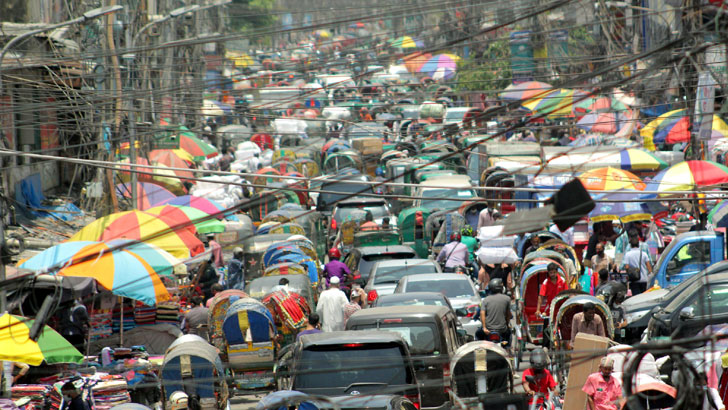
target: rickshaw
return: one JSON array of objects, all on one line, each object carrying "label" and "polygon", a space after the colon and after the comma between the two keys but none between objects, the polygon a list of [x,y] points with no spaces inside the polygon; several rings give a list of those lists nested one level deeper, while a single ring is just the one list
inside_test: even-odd
[{"label": "rickshaw", "polygon": [[221,292],[213,297],[208,310],[208,331],[210,343],[217,347],[224,356],[224,341],[221,336],[222,334],[222,326],[228,307],[237,300],[248,297],[247,293],[241,290],[233,289],[229,289]]},{"label": "rickshaw", "polygon": [[360,154],[356,151],[350,150],[346,150],[335,153],[329,154],[328,153],[323,163],[323,172],[327,174],[333,174],[345,168],[353,168],[361,171],[362,167],[362,162]]},{"label": "rickshaw", "polygon": [[267,295],[272,292],[273,288],[279,285],[280,279],[285,278],[289,281],[287,286],[290,291],[297,293],[303,297],[311,307],[315,307],[318,297],[312,284],[306,275],[269,275],[251,281],[246,288],[247,293],[254,299],[261,300]]},{"label": "rickshaw", "polygon": [[402,243],[401,237],[397,229],[387,229],[389,230],[379,229],[380,230],[366,231],[361,231],[354,234],[353,243],[354,248],[373,246],[386,246],[401,245]]},{"label": "rickshaw", "polygon": [[367,213],[366,211],[359,209],[355,209],[347,215],[344,221],[337,225],[332,224],[337,230],[333,240],[333,246],[341,247],[342,254],[345,254],[353,248],[354,236],[359,229],[360,224],[365,221]]},{"label": "rickshaw", "polygon": [[293,164],[295,165],[298,171],[305,176],[309,178],[314,177],[321,175],[320,165],[315,160],[308,158],[302,158],[296,160]]},{"label": "rickshaw", "polygon": [[538,236],[540,240],[540,244],[543,244],[552,239],[562,239],[559,235],[549,231],[545,230],[541,231],[528,233],[522,236],[518,241],[515,247],[516,248],[516,252],[520,258],[523,258],[526,250],[527,250],[531,243],[531,237]]},{"label": "rickshaw", "polygon": [[449,394],[454,407],[463,410],[481,407],[479,402],[486,400],[495,404],[497,401],[488,400],[489,396],[493,398],[505,395],[509,395],[514,392],[513,371],[507,352],[499,345],[488,341],[474,341],[459,347],[451,359],[449,366],[452,373]]},{"label": "rickshaw", "polygon": [[431,211],[422,207],[405,208],[398,216],[398,227],[402,237],[402,244],[410,246],[415,250],[419,258],[427,258],[429,255],[428,243],[425,237],[425,222],[430,215]]},{"label": "rickshaw", "polygon": [[263,272],[262,259],[263,255],[270,245],[285,241],[292,235],[286,234],[267,234],[265,235],[256,235],[250,238],[243,243],[244,258],[244,262],[246,270],[246,280],[251,280],[261,276]]},{"label": "rickshaw", "polygon": [[466,223],[475,229],[478,225],[480,212],[484,209],[488,207],[488,203],[486,200],[479,198],[475,198],[475,199],[462,203],[458,209],[458,213],[466,219]]},{"label": "rickshaw", "polygon": [[272,178],[268,176],[280,176],[281,172],[271,167],[266,167],[260,169],[255,172],[256,176],[252,180],[252,184],[257,186],[262,185],[266,185],[270,183],[278,181],[278,178]]},{"label": "rickshaw", "polygon": [[[279,159],[272,162],[270,167],[278,171],[280,175],[284,175],[290,173],[296,172],[299,170],[294,163],[295,159],[291,159],[287,157],[284,157]],[[276,182],[281,181],[281,179],[276,179]]]},{"label": "rickshaw", "polygon": [[184,392],[188,396],[190,401],[197,400],[200,409],[229,409],[229,393],[225,375],[225,370],[215,348],[197,335],[183,335],[175,340],[169,347],[165,353],[160,373],[162,396],[162,409],[173,409],[170,400],[174,392]]},{"label": "rickshaw", "polygon": [[315,306],[310,303],[303,295],[289,288],[287,289],[278,289],[269,293],[262,299],[262,303],[268,308],[274,319],[278,331],[282,337],[281,346],[285,346],[294,342],[297,334],[306,327],[306,320]]},{"label": "rickshaw", "polygon": [[263,277],[277,275],[304,275],[308,277],[308,268],[301,264],[293,262],[287,261],[282,262],[274,263],[264,269],[263,273]]},{"label": "rickshaw", "polygon": [[351,150],[352,148],[351,144],[346,140],[336,138],[332,138],[325,143],[321,148],[321,152],[323,156],[337,152]]},{"label": "rickshaw", "polygon": [[263,263],[264,267],[271,266],[269,265],[275,264],[278,258],[285,254],[292,254],[305,255],[304,251],[299,247],[295,245],[291,244],[287,242],[273,244],[267,249],[263,255]]},{"label": "rickshaw", "polygon": [[273,244],[266,250],[263,256],[264,264],[268,262],[273,255],[280,249],[289,248],[294,248],[289,250],[291,252],[298,252],[307,255],[313,259],[318,261],[318,255],[312,242],[302,235],[292,235],[288,240]]},{"label": "rickshaw", "polygon": [[273,163],[277,162],[279,160],[283,159],[287,159],[290,161],[297,159],[296,152],[290,149],[281,148],[281,149],[275,151],[271,159]]},{"label": "rickshaw", "polygon": [[567,291],[560,293],[552,302],[550,315],[551,319],[548,331],[550,332],[551,344],[549,351],[551,356],[552,370],[559,383],[561,392],[565,388],[568,372],[567,343],[571,340],[572,320],[575,314],[583,311],[583,306],[588,302],[593,303],[596,309],[596,313],[602,320],[604,327],[604,334],[610,339],[614,339],[614,325],[610,309],[603,301],[593,296],[579,292]]},{"label": "rickshaw", "polygon": [[575,249],[562,240],[558,239],[552,239],[543,244],[537,249],[542,250],[551,250],[559,253],[565,256],[574,266],[575,271],[577,272],[581,270],[581,265]]},{"label": "rickshaw", "polygon": [[553,262],[566,272],[568,280],[567,283],[570,283],[574,277],[579,276],[569,259],[564,256],[564,255],[552,250],[538,250],[528,254],[522,261],[521,272],[525,271],[525,269],[531,265]]},{"label": "rickshaw", "polygon": [[222,329],[227,357],[227,362],[233,374],[234,381],[238,388],[245,389],[261,388],[271,386],[273,382],[272,373],[268,375],[255,372],[262,370],[272,370],[275,359],[276,347],[274,341],[276,334],[274,320],[269,310],[258,300],[249,297],[238,300],[228,307]]},{"label": "rickshaw", "polygon": [[[437,256],[443,247],[450,242],[450,238],[453,233],[459,233],[466,224],[465,218],[459,214],[453,211],[442,211],[434,213],[428,217],[426,229],[428,238],[432,238],[430,243],[431,247],[431,253]],[[437,230],[434,229],[437,224]]]},{"label": "rickshaw", "polygon": [[269,149],[272,150],[274,149],[273,139],[270,134],[263,133],[259,133],[253,135],[250,140],[255,143],[263,150]]},{"label": "rickshaw", "polygon": [[[303,227],[305,231],[305,239],[313,245],[316,253],[322,257],[328,249],[326,246],[326,230],[324,226],[324,220],[319,212],[313,211],[306,211],[300,208],[298,209],[279,208],[278,210],[269,213],[263,220],[263,222],[275,221],[283,223],[294,222]],[[289,207],[288,203],[285,207]]]},{"label": "rickshaw", "polygon": [[306,233],[305,229],[300,225],[296,223],[286,223],[282,224],[279,224],[270,228],[268,233],[273,234],[282,234],[301,235],[305,235]]},{"label": "rickshaw", "polygon": [[281,253],[271,259],[271,265],[267,266],[263,274],[267,274],[269,268],[280,264],[291,263],[300,265],[305,268],[305,271],[312,283],[317,283],[320,275],[318,261],[302,253]]},{"label": "rickshaw", "polygon": [[255,195],[251,200],[249,204],[250,208],[249,209],[251,218],[255,221],[261,221],[270,213],[277,210],[282,206],[288,203],[299,203],[298,197],[290,192],[275,190],[268,190],[266,189]]},{"label": "rickshaw", "polygon": [[[547,271],[548,261],[542,261],[542,263],[529,264],[521,274],[515,299],[518,301],[517,308],[517,325],[516,334],[517,338],[516,349],[519,362],[525,349],[526,342],[534,344],[541,344],[544,328],[543,330],[544,321],[543,317],[535,316],[538,309],[537,303],[540,284],[547,279],[548,275]],[[558,274],[566,281],[566,273],[560,265],[557,270]],[[541,313],[545,312],[544,306],[542,306]]]}]

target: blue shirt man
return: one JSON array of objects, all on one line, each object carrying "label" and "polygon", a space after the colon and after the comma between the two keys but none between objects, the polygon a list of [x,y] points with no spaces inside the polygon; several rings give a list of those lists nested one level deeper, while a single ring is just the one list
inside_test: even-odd
[{"label": "blue shirt man", "polygon": [[241,247],[237,247],[232,251],[234,252],[233,257],[228,264],[228,284],[229,288],[234,289],[238,289],[242,290],[245,286],[245,278],[243,266],[243,251]]}]

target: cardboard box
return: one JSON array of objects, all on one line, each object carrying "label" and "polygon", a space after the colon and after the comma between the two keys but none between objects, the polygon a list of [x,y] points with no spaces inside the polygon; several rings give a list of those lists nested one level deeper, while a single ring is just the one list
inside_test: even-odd
[{"label": "cardboard box", "polygon": [[352,141],[352,147],[361,153],[361,155],[381,155],[383,152],[383,143],[381,139],[372,137],[367,137],[365,138],[357,138]]},{"label": "cardboard box", "polygon": [[586,394],[581,390],[584,384],[589,375],[598,371],[601,358],[606,355],[606,351],[610,346],[612,342],[609,338],[581,333],[576,336],[572,353],[571,354],[571,365],[568,377],[563,410],[583,410],[587,408],[587,399]]}]

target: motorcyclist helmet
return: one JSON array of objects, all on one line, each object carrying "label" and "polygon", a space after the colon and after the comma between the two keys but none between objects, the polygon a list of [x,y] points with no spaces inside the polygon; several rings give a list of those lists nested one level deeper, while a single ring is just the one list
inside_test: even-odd
[{"label": "motorcyclist helmet", "polygon": [[328,252],[329,259],[337,259],[337,260],[341,257],[341,253],[339,249],[334,247],[335,248],[331,248]]},{"label": "motorcyclist helmet", "polygon": [[469,225],[467,225],[461,229],[461,235],[463,236],[467,236],[472,237],[474,232],[473,233],[473,228]]},{"label": "motorcyclist helmet", "polygon": [[547,365],[547,356],[543,348],[538,348],[533,350],[530,357],[530,364],[534,370],[541,371],[545,369]]},{"label": "motorcyclist helmet", "polygon": [[499,294],[503,292],[504,288],[503,280],[500,278],[494,278],[489,281],[488,286],[489,291],[494,294]]}]

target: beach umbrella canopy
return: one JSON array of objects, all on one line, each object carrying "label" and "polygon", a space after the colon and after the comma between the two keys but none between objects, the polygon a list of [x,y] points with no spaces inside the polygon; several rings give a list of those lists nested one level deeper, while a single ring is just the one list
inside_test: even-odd
[{"label": "beach umbrella canopy", "polygon": [[544,82],[534,81],[520,83],[509,85],[504,91],[499,94],[500,99],[512,101],[527,100],[536,97],[540,95],[544,95],[554,90],[553,86]]},{"label": "beach umbrella canopy", "polygon": [[35,366],[40,366],[44,360],[47,364],[62,363],[82,363],[85,357],[69,342],[57,332],[48,326],[44,326],[38,339],[34,341],[29,338],[29,332],[35,320],[5,313],[0,318],[0,361],[17,362]]},{"label": "beach umbrella canopy", "polygon": [[461,58],[453,54],[447,53],[434,55],[434,56],[420,67],[418,71],[422,73],[426,73],[431,76],[441,68],[455,72],[457,68],[457,63]]},{"label": "beach umbrella canopy", "polygon": [[[172,168],[185,168],[189,169],[191,164],[194,163],[194,159],[188,152],[178,149],[174,150],[166,149],[161,150],[153,150],[148,155],[153,164],[158,166],[160,165]],[[187,171],[183,170],[170,170],[184,181],[191,181],[194,175],[192,170]],[[185,159],[189,157],[189,161]]]},{"label": "beach umbrella canopy", "polygon": [[[158,272],[171,276],[174,269],[174,263],[180,263],[175,259],[164,259],[156,257],[149,261],[144,256],[151,256],[151,250],[140,247],[145,253],[138,254],[126,248],[132,243],[125,241],[116,242],[80,241],[60,243],[21,263],[18,267],[39,271],[46,271],[52,274],[73,277],[90,277],[95,279],[99,285],[117,295],[140,301],[150,306],[170,298]],[[152,263],[159,264],[156,270]]]},{"label": "beach umbrella canopy", "polygon": [[410,36],[403,36],[390,41],[390,45],[395,48],[400,48],[404,49],[409,48],[420,48],[424,46],[424,44],[421,40],[414,38]]},{"label": "beach umbrella canopy", "polygon": [[218,155],[218,150],[213,146],[205,142],[193,135],[188,135],[188,133],[179,134],[179,148],[192,155],[195,161],[200,161],[206,158],[211,158]]},{"label": "beach umbrella canopy", "polygon": [[203,252],[204,247],[201,241],[185,227],[174,227],[158,216],[140,211],[128,211],[111,214],[95,220],[72,236],[68,241],[108,241],[114,239],[121,239],[140,240],[154,245],[168,252],[179,259],[185,259]]},{"label": "beach umbrella canopy", "polygon": [[583,116],[577,123],[578,127],[587,131],[591,132],[609,134],[616,134],[625,122],[626,118],[621,114],[614,112],[594,112]]},{"label": "beach umbrella canopy", "polygon": [[578,177],[586,189],[590,190],[605,191],[630,189],[628,190],[645,190],[645,185],[639,177],[628,171],[611,167],[605,167],[588,171],[583,173]]},{"label": "beach umbrella canopy", "polygon": [[[662,143],[671,144],[690,141],[690,135],[689,129],[690,123],[690,119],[686,114],[686,109],[678,109],[663,114],[651,121],[640,130],[640,134],[645,140],[645,146],[653,150],[655,149],[654,144],[658,144]],[[722,138],[728,135],[728,124],[717,115],[713,115],[711,135],[712,139]]]},{"label": "beach umbrella canopy", "polygon": [[636,148],[629,148],[622,150],[617,154],[620,158],[619,162],[621,169],[634,171],[649,170],[660,170],[668,167],[668,165],[665,161],[645,150]]},{"label": "beach umbrella canopy", "polygon": [[325,30],[316,30],[313,35],[319,38],[329,38],[331,37],[331,33],[329,31]]},{"label": "beach umbrella canopy", "polygon": [[196,228],[196,232],[200,234],[217,233],[221,233],[225,231],[225,224],[215,218],[210,218],[210,214],[204,212],[196,208],[187,206],[173,205],[161,205],[144,211],[164,218],[169,222],[174,222],[174,224],[182,224],[187,223],[191,228]]},{"label": "beach umbrella canopy", "polygon": [[728,227],[728,200],[723,200],[714,206],[708,214],[707,221],[715,227]]},{"label": "beach umbrella canopy", "polygon": [[407,70],[412,73],[418,72],[421,66],[423,65],[432,58],[432,54],[428,53],[421,53],[419,52],[408,55],[403,58],[404,64]]},{"label": "beach umbrella canopy", "polygon": [[647,184],[646,191],[662,192],[675,191],[686,191],[701,187],[706,187],[728,183],[728,167],[722,165],[711,161],[697,160],[691,160],[678,163],[660,172]]},{"label": "beach umbrella canopy", "polygon": [[[145,209],[159,202],[170,199],[175,198],[174,194],[162,186],[149,182],[137,182],[137,209]],[[115,188],[116,196],[126,198],[131,198],[131,194],[132,186],[130,182],[117,184]]]},{"label": "beach umbrella canopy", "polygon": [[619,111],[623,111],[629,109],[629,107],[618,99],[605,96],[591,96],[575,103],[574,112],[577,115],[583,115],[596,112]]},{"label": "beach umbrella canopy", "polygon": [[650,220],[652,216],[643,202],[632,202],[637,199],[640,199],[639,192],[619,192],[617,193],[607,193],[594,195],[594,199],[599,200],[593,210],[589,214],[590,222],[598,222],[620,220],[624,223],[638,221]]},{"label": "beach umbrella canopy", "polygon": [[[167,205],[178,205],[192,207],[211,215],[225,210],[226,209],[215,201],[207,198],[191,195],[184,195],[158,203],[154,206]],[[231,220],[237,220],[237,217],[231,214],[225,216],[226,219]],[[222,219],[219,215],[217,218]]]},{"label": "beach umbrella canopy", "polygon": [[[120,169],[119,174],[121,180],[125,182],[130,181],[131,177],[131,169],[141,172],[148,173],[154,173],[154,169],[142,166],[131,167],[131,166],[127,164],[131,164],[131,160],[128,157],[116,162],[118,164],[123,164],[117,167]],[[150,165],[147,159],[142,157],[137,157],[134,164],[139,165]],[[137,173],[139,179],[141,178],[148,175],[148,174]]]},{"label": "beach umbrella canopy", "polygon": [[549,117],[566,117],[573,116],[573,110],[574,102],[583,97],[585,93],[581,91],[566,89],[558,89],[541,96],[532,98],[524,102],[522,106],[530,110],[534,113],[547,115]]}]

